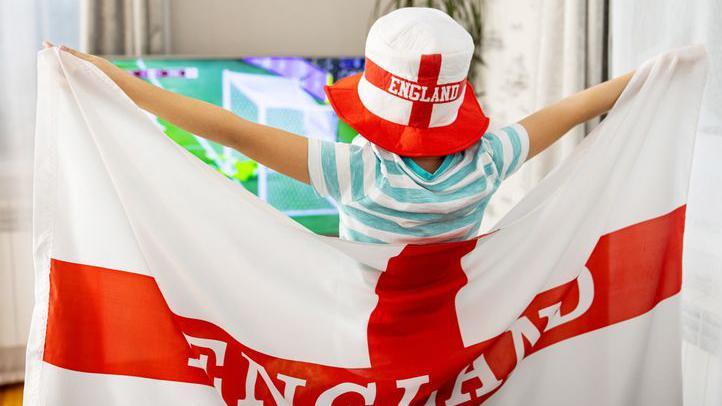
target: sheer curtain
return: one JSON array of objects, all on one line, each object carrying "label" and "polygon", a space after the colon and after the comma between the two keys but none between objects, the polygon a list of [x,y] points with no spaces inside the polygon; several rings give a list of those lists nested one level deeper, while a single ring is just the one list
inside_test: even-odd
[{"label": "sheer curtain", "polygon": [[0,75],[3,79],[3,90],[0,94],[0,384],[21,381],[23,376],[24,352],[33,300],[32,290],[33,282],[31,227],[31,192],[34,130],[36,53],[43,39],[103,54],[150,53],[167,52],[169,0],[0,0]]},{"label": "sheer curtain", "polygon": [[36,52],[43,38],[77,47],[79,26],[79,0],[0,0],[0,75],[4,87],[0,93],[0,384],[21,381],[23,376],[24,350],[33,300],[32,294],[33,276],[31,245],[31,190],[33,133],[34,129]]},{"label": "sheer curtain", "polygon": [[[518,120],[547,105],[606,79],[606,30],[607,0],[485,0],[483,57],[485,64],[481,69],[481,87],[484,91],[482,102],[485,110],[492,119],[492,126],[499,126]],[[585,135],[590,126],[577,126],[547,150],[531,160],[516,174],[504,182],[490,203],[481,230],[486,230],[493,225],[542,178],[569,154]]]},{"label": "sheer curtain", "polygon": [[722,210],[722,106],[722,26],[719,21],[722,14],[722,0],[679,1],[675,0],[614,0],[611,7],[612,37],[612,74],[620,74],[633,68],[645,59],[670,48],[696,43],[705,43],[710,60],[708,80],[702,107],[698,137],[696,143],[687,213],[684,261],[682,328],[683,326],[683,365],[685,396],[685,404],[695,406],[722,405]]}]

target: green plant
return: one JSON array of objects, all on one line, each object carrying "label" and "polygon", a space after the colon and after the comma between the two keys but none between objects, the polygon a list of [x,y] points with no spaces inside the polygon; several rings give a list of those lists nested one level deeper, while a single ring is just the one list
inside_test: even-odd
[{"label": "green plant", "polygon": [[374,14],[377,18],[395,9],[403,7],[416,7],[420,6],[437,8],[445,12],[453,18],[471,34],[475,47],[472,57],[469,79],[472,83],[476,83],[477,67],[485,62],[482,59],[483,20],[482,16],[483,0],[376,0],[374,10]]}]

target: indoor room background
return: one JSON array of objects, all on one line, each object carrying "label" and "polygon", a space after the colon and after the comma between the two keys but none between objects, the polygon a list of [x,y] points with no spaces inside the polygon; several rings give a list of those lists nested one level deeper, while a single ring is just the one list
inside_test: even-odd
[{"label": "indoor room background", "polygon": [[[0,384],[9,389],[0,392],[0,405],[23,382],[25,346],[33,304],[32,183],[36,53],[45,39],[107,57],[120,67],[159,86],[218,104],[243,117],[306,135],[350,142],[356,133],[337,118],[324,96],[322,86],[363,69],[364,39],[369,26],[378,15],[414,1],[372,0],[203,0],[0,0],[0,241]],[[494,127],[514,122],[539,108],[575,92],[631,70],[649,58],[668,49],[696,43],[705,44],[710,58],[710,72],[700,121],[691,186],[683,294],[683,363],[686,405],[722,405],[722,297],[722,217],[701,216],[722,205],[722,75],[722,0],[460,0],[456,1],[416,1],[415,5],[431,5],[446,10],[472,33],[479,49],[471,73],[478,97]],[[333,235],[339,222],[334,204],[313,194],[310,188],[261,166],[234,151],[215,145],[160,120],[155,120],[165,133],[200,159],[315,232]],[[576,128],[505,183],[490,204],[481,230],[487,230],[564,158],[598,121]]]}]

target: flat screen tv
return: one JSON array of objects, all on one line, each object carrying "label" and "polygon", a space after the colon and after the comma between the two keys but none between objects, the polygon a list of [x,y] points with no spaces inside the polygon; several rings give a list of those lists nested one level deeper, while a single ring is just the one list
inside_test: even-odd
[{"label": "flat screen tv", "polygon": [[[341,78],[363,70],[364,61],[362,57],[327,58],[279,57],[257,57],[233,59],[218,59],[198,58],[186,59],[152,57],[112,59],[117,66],[157,86],[220,106],[246,119],[283,129],[304,136],[344,142],[350,142],[358,133],[338,119],[327,100],[322,87]],[[338,235],[338,210],[333,200],[319,197],[311,187],[263,166],[234,150],[190,133],[156,116],[157,123],[170,138],[201,160],[314,232],[329,235]]]}]

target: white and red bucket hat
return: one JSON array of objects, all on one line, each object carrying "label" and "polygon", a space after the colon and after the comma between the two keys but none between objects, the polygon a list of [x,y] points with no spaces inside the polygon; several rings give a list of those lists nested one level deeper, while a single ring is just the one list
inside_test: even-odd
[{"label": "white and red bucket hat", "polygon": [[404,156],[441,156],[464,150],[479,140],[487,129],[489,120],[483,113],[467,77],[474,48],[473,41],[469,33],[449,16],[438,9],[413,7],[398,9],[378,19],[369,30],[365,50],[366,63],[364,72],[340,80],[332,86],[327,86],[326,91],[332,106],[340,118],[371,142],[385,149]]}]

